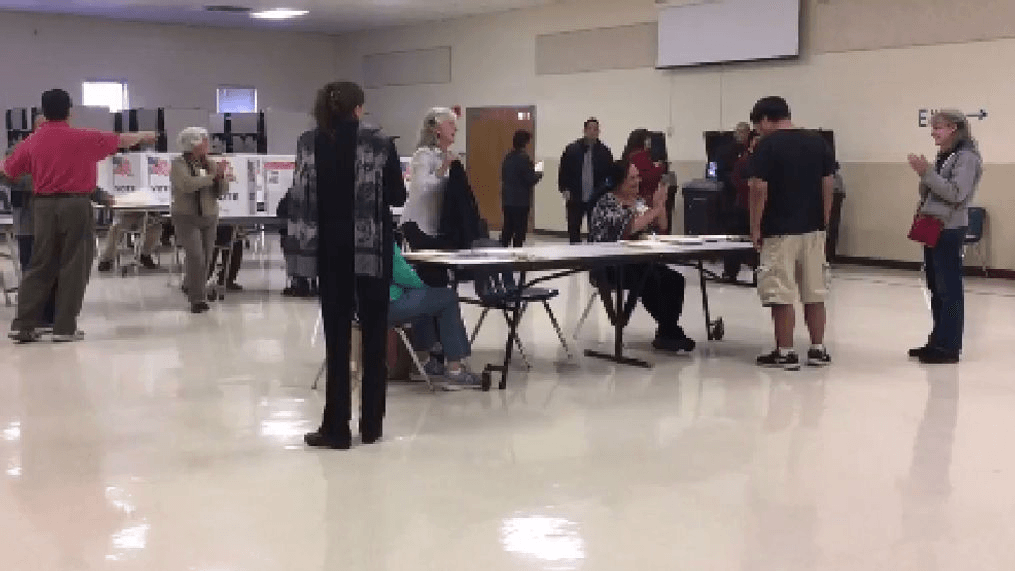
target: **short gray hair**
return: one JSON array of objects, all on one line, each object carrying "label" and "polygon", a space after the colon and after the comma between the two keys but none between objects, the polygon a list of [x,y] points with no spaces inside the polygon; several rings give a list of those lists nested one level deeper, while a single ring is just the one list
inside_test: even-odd
[{"label": "short gray hair", "polygon": [[207,129],[200,127],[189,127],[182,130],[177,137],[177,141],[183,152],[191,152],[195,146],[199,145],[204,140],[210,138]]},{"label": "short gray hair", "polygon": [[931,118],[931,124],[938,122],[942,122],[954,126],[956,130],[952,138],[951,145],[951,149],[958,147],[958,145],[964,142],[970,142],[975,143],[971,130],[967,116],[963,111],[955,109],[945,109],[934,112]]},{"label": "short gray hair", "polygon": [[457,120],[457,116],[451,108],[439,107],[434,107],[426,114],[421,131],[418,147],[422,148],[427,147],[438,147],[437,130],[438,125],[448,120]]}]

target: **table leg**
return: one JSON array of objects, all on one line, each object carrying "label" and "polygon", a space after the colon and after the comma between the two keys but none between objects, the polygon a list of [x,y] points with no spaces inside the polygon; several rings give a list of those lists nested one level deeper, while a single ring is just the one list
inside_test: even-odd
[{"label": "table leg", "polygon": [[624,269],[622,265],[615,268],[617,286],[611,294],[611,299],[614,303],[614,308],[611,316],[614,327],[614,352],[610,354],[588,349],[584,352],[586,356],[608,360],[616,363],[647,368],[651,368],[652,364],[639,359],[623,356],[623,331],[627,324],[641,290],[649,273],[645,271],[636,289],[632,289],[625,304]]},{"label": "table leg", "polygon": [[707,272],[703,266],[703,261],[699,259],[696,265],[698,270],[702,297],[703,310],[706,327],[707,337],[709,341],[717,341],[722,339],[724,335],[724,324],[721,318],[713,322],[710,313],[710,305],[708,297],[706,274]]}]

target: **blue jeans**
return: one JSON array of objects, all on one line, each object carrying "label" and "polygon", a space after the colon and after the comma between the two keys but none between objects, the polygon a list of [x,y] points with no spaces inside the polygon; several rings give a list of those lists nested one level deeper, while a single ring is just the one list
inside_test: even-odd
[{"label": "blue jeans", "polygon": [[[28,270],[34,245],[34,236],[18,236],[17,238],[19,249],[20,266],[22,271],[22,276]],[[43,310],[42,325],[50,327],[54,324],[55,319],[56,292],[55,288],[49,297]]]},{"label": "blue jeans", "polygon": [[[471,351],[465,329],[456,292],[448,288],[436,288],[426,287],[419,289],[407,289],[399,299],[390,301],[388,319],[389,325],[397,325],[411,323],[418,347],[428,350],[434,347],[439,338],[444,353],[448,360],[457,361],[470,355]],[[438,324],[435,330],[435,318]]]},{"label": "blue jeans", "polygon": [[927,282],[931,295],[931,306],[933,321],[933,328],[928,345],[949,353],[957,354],[961,351],[964,322],[964,303],[962,249],[966,233],[966,228],[943,230],[935,248],[925,248],[924,253]]}]

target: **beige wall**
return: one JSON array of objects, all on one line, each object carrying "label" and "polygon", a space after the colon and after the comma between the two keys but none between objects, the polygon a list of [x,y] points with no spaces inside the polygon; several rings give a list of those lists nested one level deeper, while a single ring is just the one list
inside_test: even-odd
[{"label": "beige wall", "polygon": [[[1006,70],[1015,68],[1015,39],[848,51],[836,50],[919,43],[920,36],[891,31],[920,21],[936,31],[932,37],[954,42],[962,37],[998,37],[1007,33],[992,26],[942,37],[953,10],[942,8],[943,0],[921,1],[921,17],[914,20],[911,11],[886,10],[884,32],[863,33],[845,23],[839,37],[828,37],[832,16],[850,13],[869,20],[881,3],[859,0],[815,4],[809,0],[805,9],[804,54],[799,60],[672,70],[642,68],[555,75],[536,75],[536,37],[542,34],[655,21],[656,9],[652,0],[566,4],[395,30],[339,37],[339,68],[348,77],[359,77],[362,55],[443,45],[452,45],[451,83],[385,88],[368,92],[368,107],[388,130],[403,137],[399,148],[410,153],[424,109],[432,105],[537,105],[537,158],[547,161],[547,175],[537,190],[536,228],[562,230],[564,215],[555,187],[556,161],[564,145],[580,134],[582,120],[593,114],[601,119],[605,140],[618,154],[629,131],[640,126],[671,131],[669,146],[682,180],[701,175],[704,157],[702,131],[729,127],[744,119],[756,98],[774,93],[788,97],[799,125],[834,129],[849,193],[845,206],[841,254],[899,260],[915,260],[920,252],[904,238],[915,204],[914,176],[903,163],[908,152],[933,153],[929,132],[917,125],[918,109],[948,106],[990,111],[987,121],[972,123],[988,164],[977,202],[989,209],[992,266],[1015,269],[1015,251],[1000,246],[1015,241],[1015,218],[1006,196],[1015,156],[1010,134],[1015,126],[1010,103],[1015,100],[1015,82],[1008,81]],[[994,0],[964,2],[963,10],[991,9]],[[1014,9],[994,13],[1011,20]]]},{"label": "beige wall", "polygon": [[38,106],[41,91],[55,87],[67,88],[76,102],[80,103],[82,81],[92,79],[127,80],[131,105],[137,107],[199,108],[215,111],[215,88],[221,85],[249,85],[257,88],[260,108],[309,111],[316,88],[337,74],[335,38],[325,35],[233,30],[111,21],[89,18],[0,12],[0,108]]},{"label": "beige wall", "polygon": [[[81,80],[104,78],[127,79],[133,106],[214,108],[214,88],[222,83],[258,86],[261,107],[303,110],[309,106],[315,89],[329,78],[342,77],[362,80],[364,55],[451,46],[451,80],[368,90],[368,107],[373,117],[401,139],[400,148],[407,154],[415,143],[422,114],[430,105],[537,105],[537,158],[547,161],[547,175],[537,191],[536,227],[563,230],[564,212],[555,188],[556,162],[563,145],[579,135],[582,121],[591,114],[601,118],[605,139],[618,153],[629,130],[639,127],[671,130],[670,151],[682,181],[703,172],[702,131],[730,127],[743,118],[754,100],[769,93],[788,96],[800,125],[835,129],[848,188],[841,248],[846,255],[915,261],[919,251],[903,238],[914,205],[913,176],[903,163],[906,152],[933,152],[927,132],[917,126],[917,109],[956,105],[969,110],[988,109],[990,118],[973,124],[988,164],[978,200],[990,212],[991,265],[1015,270],[1015,251],[1002,247],[1015,240],[1015,221],[1006,190],[1015,166],[1015,146],[1009,143],[1015,85],[1005,71],[1015,68],[1015,40],[1003,38],[1015,29],[1015,4],[993,0],[971,0],[958,6],[947,0],[900,0],[890,3],[868,0],[805,1],[803,40],[805,53],[799,60],[672,70],[641,68],[552,75],[537,75],[537,37],[563,32],[627,26],[656,20],[653,0],[586,1],[411,27],[334,37],[112,22],[73,17],[0,13],[0,52],[11,56],[0,59],[0,107],[33,105],[43,89],[61,85],[77,96]],[[575,60],[625,61],[629,58],[589,58],[596,34],[582,33]],[[630,46],[600,42],[600,49],[629,50]],[[956,26],[958,10],[967,15]],[[605,31],[603,38],[623,37]],[[567,45],[555,45],[556,56]]]}]

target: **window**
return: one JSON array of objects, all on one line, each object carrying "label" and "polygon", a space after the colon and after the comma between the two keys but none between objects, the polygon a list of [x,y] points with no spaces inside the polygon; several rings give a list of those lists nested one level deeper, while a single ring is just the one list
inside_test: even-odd
[{"label": "window", "polygon": [[119,112],[129,107],[128,91],[126,82],[118,81],[87,81],[82,84],[82,105],[89,106],[108,107],[112,113]]},{"label": "window", "polygon": [[248,113],[257,112],[257,92],[256,88],[248,87],[219,87],[217,90],[217,113]]}]

